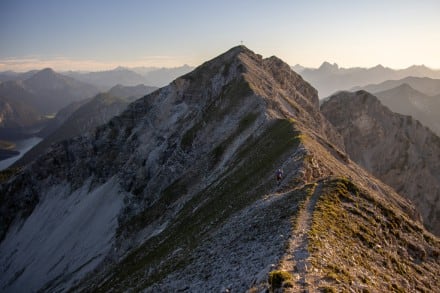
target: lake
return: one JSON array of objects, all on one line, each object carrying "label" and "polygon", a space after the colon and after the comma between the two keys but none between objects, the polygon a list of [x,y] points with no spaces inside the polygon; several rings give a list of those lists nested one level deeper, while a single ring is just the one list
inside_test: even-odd
[{"label": "lake", "polygon": [[6,169],[19,159],[34,146],[39,143],[42,139],[43,138],[37,137],[32,137],[30,138],[16,141],[12,141],[16,144],[16,147],[13,149],[20,152],[20,154],[16,156],[0,161],[0,171]]}]

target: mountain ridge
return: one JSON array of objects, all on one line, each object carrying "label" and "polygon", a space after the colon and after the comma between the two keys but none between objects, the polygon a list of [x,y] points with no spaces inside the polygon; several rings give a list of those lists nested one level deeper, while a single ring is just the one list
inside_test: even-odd
[{"label": "mountain ridge", "polygon": [[96,88],[89,84],[78,81],[72,78],[55,72],[51,68],[47,68],[35,73],[26,79],[17,81],[5,81],[0,84],[0,94],[8,98],[22,101],[36,109],[42,115],[51,114],[70,103],[71,102],[91,97],[99,92]]},{"label": "mountain ridge", "polygon": [[389,90],[403,84],[407,84],[412,87],[412,88],[429,96],[434,96],[440,94],[440,79],[435,79],[427,77],[418,77],[410,76],[402,79],[394,80],[387,80],[381,83],[377,84],[370,84],[363,87],[355,87],[350,90],[355,91],[362,89],[374,94],[380,92],[384,91]]},{"label": "mountain ridge", "polygon": [[[343,139],[320,112],[317,91],[277,57],[263,58],[240,45],[205,63],[166,86],[134,102],[122,113],[86,136],[74,138],[55,145],[53,151],[41,157],[0,187],[15,197],[2,198],[0,262],[9,268],[0,278],[0,285],[10,292],[25,285],[28,290],[121,291],[133,290],[150,292],[187,290],[198,292],[225,290],[276,290],[284,284],[287,289],[334,290],[389,288],[410,289],[415,287],[437,289],[438,285],[430,281],[438,276],[439,240],[423,229],[412,204],[351,161],[345,153]],[[313,194],[316,204],[310,229],[304,232],[310,237],[308,262],[317,270],[306,271],[288,262],[292,256],[288,249],[295,237],[292,228],[304,201]],[[388,237],[393,240],[391,248],[370,258],[371,249]],[[333,227],[334,235],[327,233],[328,215],[335,211],[345,215]],[[403,253],[414,255],[425,252],[421,265],[392,252],[399,246]],[[32,253],[22,249],[23,242],[38,251],[39,244],[46,247],[31,264]],[[344,248],[361,252],[362,258],[351,263],[347,253],[336,253]],[[278,185],[273,173],[279,168],[284,169],[284,178]],[[288,278],[277,281],[269,276],[278,276],[277,269],[283,269]],[[365,223],[370,219],[380,236],[376,237]],[[24,231],[45,231],[23,239]],[[412,239],[417,236],[427,240],[412,246]],[[326,247],[326,242],[351,244]],[[57,229],[52,226],[55,215],[59,215]],[[333,253],[324,261],[318,261],[324,253]],[[69,241],[61,241],[66,233],[72,235]],[[359,269],[347,274],[350,265]],[[372,218],[375,206],[380,216]],[[82,208],[92,204],[93,212]],[[7,257],[10,253],[17,256],[14,260]],[[67,224],[75,222],[75,230]],[[387,270],[380,269],[386,261]]]},{"label": "mountain ridge", "polygon": [[352,159],[403,195],[412,200],[419,210],[427,227],[436,234],[440,233],[439,222],[437,218],[439,213],[440,185],[438,169],[440,162],[440,138],[416,120],[410,117],[391,112],[388,108],[383,105],[378,98],[365,91],[359,91],[354,93],[346,92],[341,92],[333,96],[321,105],[321,109],[323,113],[332,124],[337,127],[344,138],[346,149]]},{"label": "mountain ridge", "polygon": [[440,119],[437,114],[440,109],[440,93],[436,96],[430,96],[412,88],[409,84],[404,84],[396,88],[376,93],[376,95],[381,101],[385,105],[395,112],[406,115],[409,115],[418,120],[424,125],[428,127],[439,136],[440,134]]},{"label": "mountain ridge", "polygon": [[[368,68],[357,67],[349,68],[345,68],[339,67],[335,62],[332,66],[329,62],[325,62],[318,68],[304,68],[299,72],[303,77],[306,80],[315,86],[319,92],[320,98],[325,98],[338,91],[345,90],[358,90],[370,84],[381,83],[387,80],[391,80],[400,79],[413,76],[416,77],[421,77],[440,78],[440,70],[435,70],[422,66],[413,66],[403,69],[393,69],[379,65]],[[369,88],[365,88],[369,92]],[[301,69],[301,67],[297,67],[296,68]]]}]

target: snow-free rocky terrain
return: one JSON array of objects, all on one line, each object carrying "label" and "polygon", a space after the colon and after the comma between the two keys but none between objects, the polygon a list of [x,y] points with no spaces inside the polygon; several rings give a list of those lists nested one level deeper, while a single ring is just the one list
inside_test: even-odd
[{"label": "snow-free rocky terrain", "polygon": [[[275,56],[265,59],[240,45],[207,62],[163,88],[131,104],[125,112],[88,134],[54,145],[50,151],[9,178],[0,186],[0,289],[5,292],[61,291],[84,292],[257,292],[269,290],[295,292],[303,290],[333,292],[440,291],[439,239],[424,229],[414,205],[353,162],[345,153],[343,139],[321,113],[316,90]],[[284,177],[278,186],[273,175],[278,168],[283,168]]]},{"label": "snow-free rocky terrain", "polygon": [[440,138],[418,121],[409,116],[393,113],[380,102],[378,98],[364,91],[359,91],[354,93],[341,92],[333,96],[321,106],[321,111],[338,130],[343,135],[347,152],[352,160],[356,162],[384,182],[390,185],[402,195],[413,201],[421,215],[425,226],[436,235],[440,235]]}]

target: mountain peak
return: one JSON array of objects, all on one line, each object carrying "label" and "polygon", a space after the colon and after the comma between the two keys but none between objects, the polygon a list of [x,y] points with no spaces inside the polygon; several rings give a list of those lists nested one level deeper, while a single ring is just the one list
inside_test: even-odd
[{"label": "mountain peak", "polygon": [[403,83],[397,87],[395,88],[397,89],[407,91],[417,91],[412,87],[411,86],[411,85],[405,82]]},{"label": "mountain peak", "polygon": [[45,75],[47,76],[54,75],[58,74],[51,68],[45,68],[41,70],[36,72],[34,75],[34,76],[37,75],[41,75],[41,76]]},{"label": "mountain peak", "polygon": [[320,67],[317,69],[321,71],[326,71],[330,72],[337,71],[339,68],[338,64],[334,63],[332,64],[326,61],[324,61]]},{"label": "mountain peak", "polygon": [[52,68],[46,68],[39,71],[38,71],[27,79],[24,81],[27,83],[32,83],[37,86],[41,86],[41,84],[46,84],[52,82],[57,81],[63,78],[64,77],[60,74],[56,73]]},{"label": "mountain peak", "polygon": [[419,65],[413,65],[408,67],[407,69],[418,69],[429,70],[430,68],[423,64]]},{"label": "mountain peak", "polygon": [[377,69],[377,70],[381,69],[385,69],[385,67],[381,64],[379,64],[375,66],[371,69]]},{"label": "mountain peak", "polygon": [[[365,275],[387,278],[371,280],[372,291],[378,291],[395,273],[392,262],[382,265],[390,256],[378,253],[372,260],[367,257],[386,240],[403,250],[401,255],[392,247],[394,262],[400,263],[408,251],[416,249],[425,252],[422,275],[424,279],[436,280],[438,267],[426,251],[435,245],[410,246],[403,242],[413,230],[387,232],[403,220],[404,226],[424,231],[396,205],[399,196],[350,161],[345,154],[340,137],[319,110],[317,91],[278,57],[264,58],[240,45],[205,63],[166,86],[134,102],[120,115],[86,135],[57,144],[0,188],[0,193],[8,196],[0,202],[2,224],[0,234],[9,245],[0,247],[0,264],[5,268],[0,277],[0,286],[14,293],[23,284],[29,284],[25,291],[111,291],[194,291],[205,292],[226,291],[219,286],[241,292],[276,287],[270,280],[270,270],[286,270],[295,292],[306,287],[295,280],[310,279],[306,272],[316,272],[317,288],[330,283],[345,292],[353,284],[365,285],[366,276],[346,273],[354,266],[366,271]],[[283,168],[282,180],[274,181],[277,168]],[[406,276],[395,276],[397,284],[405,284]],[[407,202],[401,205],[411,210]],[[305,247],[308,238],[311,249]],[[21,258],[10,258],[14,254]]]},{"label": "mountain peak", "polygon": [[239,58],[239,56],[243,56],[243,55],[254,58],[258,55],[260,59],[261,57],[262,56],[256,54],[245,46],[243,45],[240,45],[233,47],[227,51],[220,55],[204,63],[226,62],[230,62],[234,59]]},{"label": "mountain peak", "polygon": [[117,67],[112,70],[115,71],[125,71],[130,70],[128,68],[121,66],[117,66]]},{"label": "mountain peak", "polygon": [[[318,111],[319,107],[319,101],[317,91],[299,75],[293,71],[287,63],[275,56],[265,58],[242,45],[234,47],[222,54],[204,63],[191,72],[181,77],[182,79],[197,80],[201,83],[211,84],[215,81],[213,92],[219,92],[226,87],[228,83],[241,81],[245,83],[252,93],[259,97],[266,99],[275,100],[284,99],[298,103],[308,111],[303,112],[311,114],[311,111]],[[286,110],[279,108],[274,108],[267,112],[271,115],[285,116]],[[276,96],[282,90],[284,97]],[[280,101],[278,105],[282,105],[286,102]],[[274,103],[268,103],[271,107]]]},{"label": "mountain peak", "polygon": [[226,50],[226,54],[230,52],[235,52],[235,54],[243,53],[247,53],[256,54],[251,50],[246,47],[247,46],[242,45],[238,45],[238,46],[233,47],[227,51]]}]

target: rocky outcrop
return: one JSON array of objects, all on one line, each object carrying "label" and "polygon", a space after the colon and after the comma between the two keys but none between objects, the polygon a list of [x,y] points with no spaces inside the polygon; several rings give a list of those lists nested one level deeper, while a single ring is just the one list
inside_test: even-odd
[{"label": "rocky outcrop", "polygon": [[338,130],[344,138],[345,146],[350,158],[362,166],[384,182],[390,185],[399,193],[410,199],[417,207],[427,228],[436,234],[440,235],[440,138],[411,117],[394,113],[380,103],[376,97],[364,91],[359,91],[354,93],[343,92],[333,96],[322,105],[321,110],[326,117]]},{"label": "rocky outcrop", "polygon": [[[0,285],[4,291],[99,291],[194,292],[263,290],[290,286],[292,290],[347,290],[352,287],[374,291],[395,287],[407,291],[417,288],[436,290],[439,269],[438,260],[440,245],[437,238],[426,232],[417,220],[414,207],[388,187],[351,162],[345,153],[342,138],[320,112],[316,90],[276,57],[264,58],[240,45],[207,62],[163,88],[131,104],[126,111],[85,136],[63,141],[0,187],[1,200],[0,261],[4,272],[0,277]],[[390,239],[390,250],[370,258],[372,251],[384,239]],[[277,184],[273,174],[280,167],[284,172],[284,179]],[[340,212],[344,218],[328,227],[328,218],[337,218]],[[354,274],[345,272],[353,265],[358,269]],[[354,257],[354,250],[363,257],[351,260],[349,253]],[[351,249],[342,254],[337,250],[347,246]],[[39,266],[43,273],[32,274]],[[422,257],[410,259],[409,254]],[[399,254],[393,252],[398,246]]]}]

